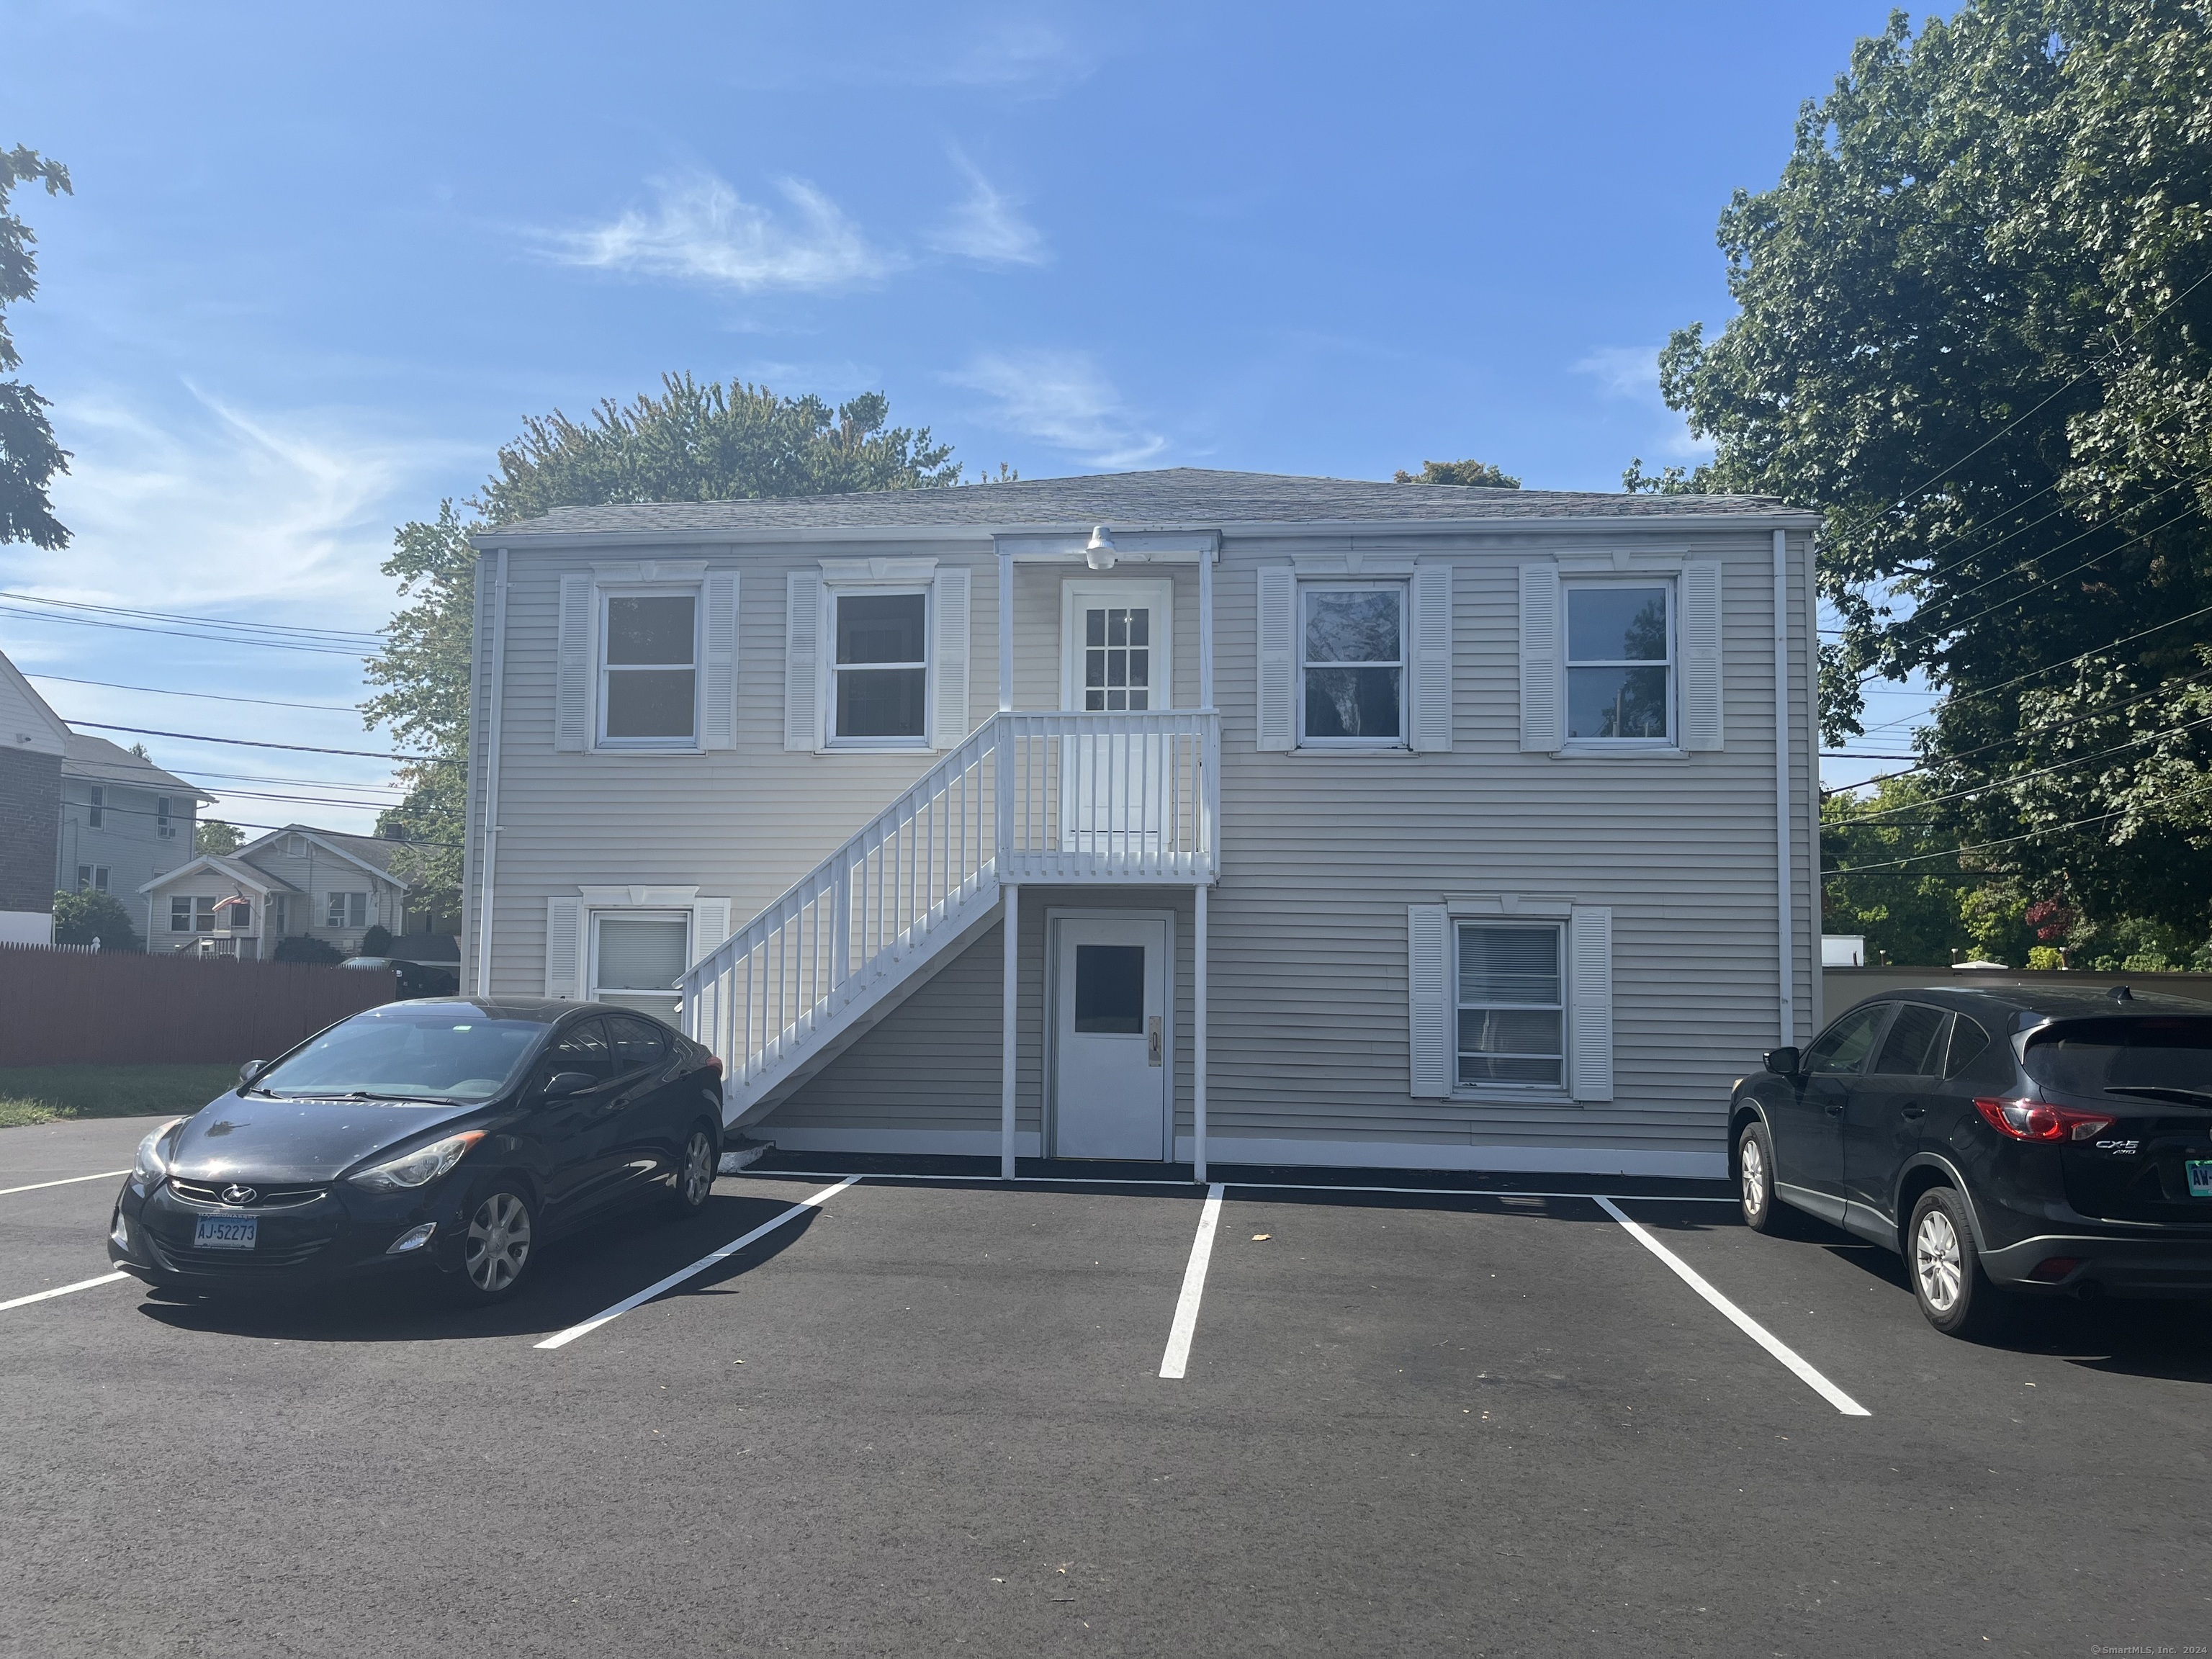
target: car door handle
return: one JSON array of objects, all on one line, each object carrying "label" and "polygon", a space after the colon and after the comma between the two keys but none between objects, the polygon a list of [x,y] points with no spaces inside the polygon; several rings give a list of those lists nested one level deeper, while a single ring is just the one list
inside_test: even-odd
[{"label": "car door handle", "polygon": [[1901,1115],[1905,1117],[1916,1119],[1923,1115],[1925,1109],[1917,1103],[1908,1102],[1901,1108]]},{"label": "car door handle", "polygon": [[1832,1103],[1827,1104],[1825,1109],[1827,1115],[1838,1116],[1843,1114],[1844,1108],[1841,1103]]}]

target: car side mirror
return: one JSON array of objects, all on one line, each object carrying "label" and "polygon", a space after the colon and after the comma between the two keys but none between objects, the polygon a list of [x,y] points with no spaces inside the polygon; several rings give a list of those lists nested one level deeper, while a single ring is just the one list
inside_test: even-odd
[{"label": "car side mirror", "polygon": [[589,1091],[597,1086],[598,1079],[590,1073],[579,1071],[556,1073],[547,1080],[542,1093],[546,1099],[564,1098]]},{"label": "car side mirror", "polygon": [[252,1080],[267,1066],[268,1061],[262,1060],[249,1060],[241,1066],[239,1073],[239,1089],[242,1091],[252,1084]]},{"label": "car side mirror", "polygon": [[1785,1077],[1796,1077],[1801,1069],[1802,1057],[1800,1050],[1792,1045],[1767,1051],[1762,1057],[1762,1065],[1766,1072]]}]

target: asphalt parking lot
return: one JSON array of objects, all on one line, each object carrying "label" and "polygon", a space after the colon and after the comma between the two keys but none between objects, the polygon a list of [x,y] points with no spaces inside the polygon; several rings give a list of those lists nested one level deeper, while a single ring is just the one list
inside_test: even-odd
[{"label": "asphalt parking lot", "polygon": [[[1949,1340],[1924,1326],[1893,1259],[1810,1226],[1796,1240],[1751,1235],[1727,1206],[1628,1182],[1518,1182],[1519,1188],[1610,1198],[1299,1189],[1033,1183],[864,1177],[619,1317],[542,1346],[830,1188],[856,1165],[821,1164],[724,1178],[696,1221],[620,1216],[549,1250],[520,1300],[481,1313],[389,1291],[267,1308],[154,1300],[130,1279],[19,1301],[103,1276],[108,1207],[144,1123],[99,1121],[0,1131],[0,1233],[1,1651],[10,1654],[597,1653],[1744,1654],[2202,1652],[2212,1639],[2212,1322],[2201,1309],[2045,1306],[1997,1347]],[[1200,1287],[1191,1264],[1208,1209],[1214,1225]]]}]

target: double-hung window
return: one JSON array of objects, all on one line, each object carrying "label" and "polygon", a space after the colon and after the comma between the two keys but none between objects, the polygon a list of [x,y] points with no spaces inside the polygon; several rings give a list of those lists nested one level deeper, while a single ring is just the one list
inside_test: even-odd
[{"label": "double-hung window", "polygon": [[82,864],[77,866],[77,890],[109,891],[110,866]]},{"label": "double-hung window", "polygon": [[97,828],[103,827],[105,805],[105,787],[93,786],[89,790],[88,817],[88,827]]},{"label": "double-hung window", "polygon": [[1405,745],[1406,589],[1402,584],[1328,584],[1299,586],[1298,662],[1302,746],[1400,748]]},{"label": "double-hung window", "polygon": [[157,836],[161,839],[173,839],[176,834],[176,828],[173,819],[171,798],[164,796],[156,799],[155,823]]},{"label": "double-hung window", "polygon": [[834,650],[830,672],[833,680],[828,740],[832,746],[917,747],[927,744],[927,686],[928,593],[924,590],[902,591],[832,590]]},{"label": "double-hung window", "polygon": [[1562,927],[1552,923],[1462,922],[1457,928],[1455,1017],[1458,1085],[1467,1088],[1507,1086],[1558,1088],[1565,1082],[1565,1006]]},{"label": "double-hung window", "polygon": [[602,595],[599,744],[603,747],[690,749],[697,744],[698,602],[696,593],[609,592]]},{"label": "double-hung window", "polygon": [[690,963],[690,913],[595,912],[591,918],[590,1000],[643,1010],[672,1022],[678,1016],[680,1000],[674,988]]},{"label": "double-hung window", "polygon": [[216,927],[216,902],[212,896],[199,897],[173,896],[170,903],[170,932],[185,932],[212,933]]},{"label": "double-hung window", "polygon": [[368,894],[365,891],[333,891],[327,892],[325,927],[328,929],[359,929],[367,927]]},{"label": "double-hung window", "polygon": [[1570,745],[1667,745],[1675,735],[1675,656],[1672,586],[1666,582],[1590,581],[1565,587],[1565,739]]}]

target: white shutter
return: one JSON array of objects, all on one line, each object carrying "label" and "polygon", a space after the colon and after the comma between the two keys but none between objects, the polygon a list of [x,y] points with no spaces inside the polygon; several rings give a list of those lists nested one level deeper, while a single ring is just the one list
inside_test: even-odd
[{"label": "white shutter", "polygon": [[1263,750],[1289,751],[1294,747],[1297,728],[1294,659],[1297,599],[1295,572],[1290,566],[1266,566],[1257,572],[1257,747]]},{"label": "white shutter", "polygon": [[1571,908],[1569,928],[1569,1066],[1572,1097],[1578,1101],[1608,1102],[1613,1099],[1611,912],[1609,908],[1577,906]]},{"label": "white shutter", "polygon": [[692,905],[693,925],[690,948],[691,959],[694,963],[709,954],[727,939],[731,932],[730,920],[731,901],[727,898],[699,897]]},{"label": "white shutter", "polygon": [[557,641],[555,733],[556,750],[580,751],[590,747],[590,698],[592,580],[589,574],[565,574],[561,580]]},{"label": "white shutter", "polygon": [[820,662],[824,588],[818,571],[792,570],[787,578],[785,748],[811,751],[823,746],[823,734],[821,704]]},{"label": "white shutter", "polygon": [[1454,1050],[1449,989],[1449,921],[1443,905],[1409,905],[1409,1012],[1411,1094],[1418,1097],[1448,1097],[1452,1092]]},{"label": "white shutter", "polygon": [[931,608],[932,634],[929,665],[929,702],[933,747],[942,750],[957,747],[969,731],[970,571],[963,565],[941,566],[935,574]]},{"label": "white shutter", "polygon": [[1520,681],[1521,749],[1551,753],[1560,748],[1564,741],[1560,615],[1561,591],[1556,563],[1525,563],[1519,568]]},{"label": "white shutter", "polygon": [[734,747],[735,737],[739,576],[733,571],[714,571],[706,577],[703,592],[703,690],[701,747],[711,750]]},{"label": "white shutter", "polygon": [[1722,566],[1717,561],[1694,561],[1685,563],[1681,577],[1680,636],[1682,648],[1681,747],[1692,750],[1718,750],[1723,748],[1722,596]]},{"label": "white shutter", "polygon": [[583,959],[583,902],[580,897],[554,896],[548,899],[544,994],[549,999],[568,1000],[580,1000]]},{"label": "white shutter", "polygon": [[1454,700],[1452,568],[1448,562],[1425,562],[1417,566],[1412,586],[1413,604],[1409,723],[1410,747],[1417,751],[1445,751],[1452,747]]}]

